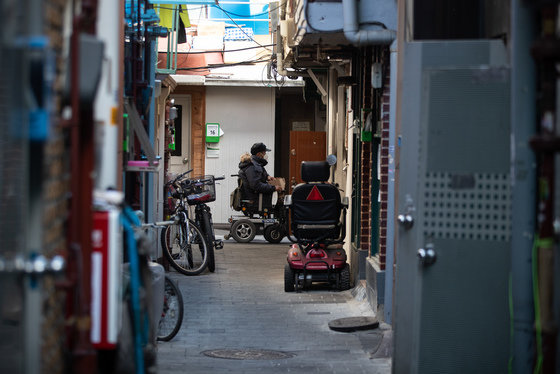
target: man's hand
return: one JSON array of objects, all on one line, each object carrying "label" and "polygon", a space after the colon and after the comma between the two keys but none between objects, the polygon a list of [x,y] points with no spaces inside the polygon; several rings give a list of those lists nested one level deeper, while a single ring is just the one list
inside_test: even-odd
[{"label": "man's hand", "polygon": [[269,175],[267,179],[268,181],[272,181],[276,179],[274,177]]},{"label": "man's hand", "polygon": [[280,192],[281,190],[282,192],[282,188],[280,186],[276,186],[276,191]]}]

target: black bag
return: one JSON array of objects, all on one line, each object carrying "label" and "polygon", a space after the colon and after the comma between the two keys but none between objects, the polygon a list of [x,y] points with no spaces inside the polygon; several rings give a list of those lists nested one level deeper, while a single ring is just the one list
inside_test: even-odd
[{"label": "black bag", "polygon": [[236,211],[241,211],[242,207],[241,203],[242,199],[242,194],[243,182],[241,178],[238,178],[238,185],[230,195],[230,207]]}]

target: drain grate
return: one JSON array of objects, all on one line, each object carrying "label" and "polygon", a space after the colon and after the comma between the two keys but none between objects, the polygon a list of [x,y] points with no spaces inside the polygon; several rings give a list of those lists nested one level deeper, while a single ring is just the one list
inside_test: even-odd
[{"label": "drain grate", "polygon": [[296,355],[287,352],[271,350],[253,349],[217,349],[215,350],[210,350],[201,352],[208,357],[237,360],[264,360],[287,359]]}]

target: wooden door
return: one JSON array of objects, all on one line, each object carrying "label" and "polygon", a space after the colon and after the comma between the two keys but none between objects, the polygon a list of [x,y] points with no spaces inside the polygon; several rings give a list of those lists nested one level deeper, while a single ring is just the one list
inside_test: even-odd
[{"label": "wooden door", "polygon": [[326,159],[326,132],[298,131],[290,131],[290,144],[289,181],[290,191],[297,184],[302,182],[301,175],[301,161],[320,161]]}]

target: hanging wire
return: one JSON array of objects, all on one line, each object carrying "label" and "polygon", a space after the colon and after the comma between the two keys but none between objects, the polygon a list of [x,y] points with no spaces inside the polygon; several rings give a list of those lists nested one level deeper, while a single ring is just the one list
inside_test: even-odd
[{"label": "hanging wire", "polygon": [[252,60],[248,60],[235,63],[214,64],[210,64],[205,66],[194,67],[184,68],[177,68],[177,70],[185,71],[194,70],[201,70],[213,68],[227,67],[231,66],[246,65],[251,65],[257,63],[264,62],[268,60],[269,60],[270,55],[268,56],[263,56],[263,57]]},{"label": "hanging wire", "polygon": [[263,48],[272,52],[272,50],[268,48],[261,44],[257,41],[251,36],[238,24],[233,19],[223,8],[218,5],[220,4],[215,4],[217,5],[214,5],[224,12],[228,17],[244,34],[251,40]]}]

